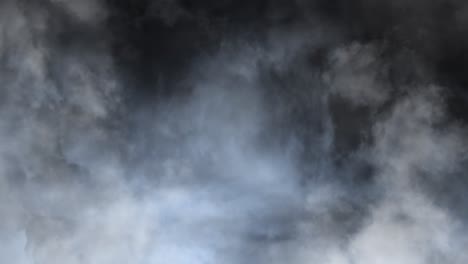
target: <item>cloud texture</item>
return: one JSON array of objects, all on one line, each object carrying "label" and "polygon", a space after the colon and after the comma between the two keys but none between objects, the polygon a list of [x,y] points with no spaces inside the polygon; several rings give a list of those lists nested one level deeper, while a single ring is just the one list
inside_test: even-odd
[{"label": "cloud texture", "polygon": [[[173,1],[157,1],[140,16],[140,27],[149,20],[158,19],[159,27],[176,27],[191,20],[209,41],[217,43],[207,46],[205,54],[195,47],[183,61],[174,55],[177,67],[160,54],[161,64],[132,65],[147,53],[137,49],[108,29],[122,16],[106,1],[3,1],[0,5],[0,252],[1,260],[12,264],[93,263],[177,264],[260,263],[387,264],[464,263],[468,261],[467,247],[466,180],[467,148],[466,125],[449,110],[450,94],[445,86],[454,85],[432,77],[434,70],[425,59],[397,46],[390,57],[385,41],[349,40],[345,29],[323,17],[319,7],[309,14],[305,4],[298,0],[296,5],[304,8],[278,9],[279,2],[269,3],[266,22],[253,30],[262,32],[254,37],[230,28],[234,22],[218,23],[196,7]],[[210,8],[222,11],[229,1]],[[308,17],[297,21],[289,16]],[[220,28],[231,33],[223,35]]]}]

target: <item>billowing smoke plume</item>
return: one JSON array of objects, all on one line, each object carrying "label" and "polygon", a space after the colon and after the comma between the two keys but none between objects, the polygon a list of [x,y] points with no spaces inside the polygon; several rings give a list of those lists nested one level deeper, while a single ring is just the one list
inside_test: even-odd
[{"label": "billowing smoke plume", "polygon": [[[468,190],[466,175],[468,147],[463,111],[463,78],[445,67],[451,54],[441,53],[440,34],[426,19],[436,5],[356,1],[347,4],[336,1],[329,5],[319,1],[304,2],[258,1],[244,5],[226,1],[191,4],[184,1],[143,1],[51,0],[45,1],[7,0],[0,3],[0,258],[4,263],[23,264],[80,263],[191,264],[206,263],[379,264],[468,263],[468,209],[464,199]],[[433,41],[432,49],[419,48],[420,38],[407,33],[420,30]],[[367,12],[373,6],[377,12],[395,12],[395,20],[388,22]],[[416,13],[422,24],[400,17],[400,12]],[[463,29],[463,11],[454,23]],[[451,1],[447,5],[459,7],[459,2]],[[412,25],[402,29],[391,25]]]}]

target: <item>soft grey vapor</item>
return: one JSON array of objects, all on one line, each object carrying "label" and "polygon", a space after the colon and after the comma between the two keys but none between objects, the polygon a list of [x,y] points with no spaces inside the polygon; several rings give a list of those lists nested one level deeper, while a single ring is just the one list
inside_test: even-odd
[{"label": "soft grey vapor", "polygon": [[[192,58],[187,71],[170,83],[162,76],[155,86],[188,87],[186,92],[138,105],[125,100],[138,83],[121,77],[129,72],[120,71],[109,46],[105,19],[111,12],[103,1],[81,0],[5,1],[0,2],[0,263],[11,264],[125,264],[227,264],[231,263],[352,264],[381,264],[468,263],[468,204],[466,200],[467,126],[448,112],[444,84],[437,82],[423,62],[403,49],[394,59],[381,55],[386,43],[346,41],[344,32],[335,25],[313,17],[303,22],[270,29],[263,35],[251,41],[241,34],[226,35],[214,52],[202,53]],[[194,16],[179,8],[175,1],[159,1],[155,5],[167,23],[176,23],[179,17]],[[81,39],[65,45],[58,44],[61,37],[75,34],[71,28],[97,40],[92,45]],[[310,63],[322,55],[322,65]]]}]

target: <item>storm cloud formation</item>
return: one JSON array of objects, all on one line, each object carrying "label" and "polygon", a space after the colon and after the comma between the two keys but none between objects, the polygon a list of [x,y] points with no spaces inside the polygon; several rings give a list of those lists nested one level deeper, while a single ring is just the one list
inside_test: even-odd
[{"label": "storm cloud formation", "polygon": [[202,263],[383,264],[468,263],[468,227],[467,130],[466,86],[468,7],[463,1],[450,0],[430,1],[262,1],[90,0],[7,0],[0,2],[0,259],[5,263],[32,264],[69,263],[197,264]]}]

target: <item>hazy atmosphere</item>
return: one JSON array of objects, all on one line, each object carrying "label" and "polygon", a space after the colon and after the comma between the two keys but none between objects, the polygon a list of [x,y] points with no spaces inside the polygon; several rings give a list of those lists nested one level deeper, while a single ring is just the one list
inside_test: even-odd
[{"label": "hazy atmosphere", "polygon": [[0,263],[11,264],[440,264],[467,264],[468,256],[468,2],[460,0],[288,0],[199,0],[0,0]]}]

